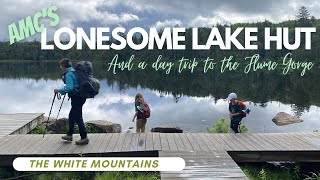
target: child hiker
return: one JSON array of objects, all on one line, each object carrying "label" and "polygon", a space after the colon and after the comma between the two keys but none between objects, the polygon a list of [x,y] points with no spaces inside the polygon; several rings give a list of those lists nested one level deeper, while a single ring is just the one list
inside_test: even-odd
[{"label": "child hiker", "polygon": [[139,133],[143,133],[145,132],[145,128],[147,120],[150,116],[150,109],[148,105],[144,100],[143,96],[141,93],[137,93],[135,97],[135,113],[132,121],[135,122],[135,118],[137,118],[136,125],[136,132]]},{"label": "child hiker", "polygon": [[227,98],[228,101],[230,101],[229,106],[229,116],[231,120],[230,126],[232,130],[236,133],[239,133],[239,125],[243,117],[243,108],[239,101],[238,102],[237,95],[234,93],[230,93]]},{"label": "child hiker", "polygon": [[63,72],[63,77],[62,75],[63,80],[66,85],[66,86],[60,89],[54,89],[54,93],[59,93],[63,95],[67,94],[68,92],[68,95],[71,99],[71,109],[69,115],[69,129],[66,135],[62,136],[63,141],[64,140],[71,141],[73,140],[74,129],[75,123],[77,123],[79,128],[81,139],[75,142],[77,145],[81,145],[88,144],[89,140],[87,136],[87,131],[85,126],[84,123],[82,115],[82,108],[86,101],[86,99],[81,97],[77,89],[79,88],[79,81],[75,73],[74,74],[75,70],[72,66],[71,60],[67,58],[65,58],[60,61],[60,67]]}]

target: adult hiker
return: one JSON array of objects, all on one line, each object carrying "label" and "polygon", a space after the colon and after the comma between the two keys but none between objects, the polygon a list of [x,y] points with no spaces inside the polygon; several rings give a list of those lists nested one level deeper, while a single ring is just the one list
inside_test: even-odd
[{"label": "adult hiker", "polygon": [[63,141],[64,140],[71,141],[73,140],[74,129],[75,123],[77,123],[79,128],[81,139],[75,142],[77,145],[81,145],[88,144],[89,140],[87,136],[87,131],[83,120],[82,113],[82,108],[86,101],[86,98],[81,97],[78,89],[80,87],[78,78],[75,72],[75,70],[72,66],[71,60],[67,58],[65,58],[60,61],[60,67],[63,71],[62,78],[65,85],[63,88],[58,89],[54,89],[54,93],[59,93],[63,95],[67,94],[67,92],[70,99],[71,97],[71,109],[69,115],[69,129],[66,135],[62,136]]},{"label": "adult hiker", "polygon": [[238,101],[237,96],[235,93],[230,93],[227,98],[228,101],[230,101],[229,104],[229,116],[231,120],[230,126],[232,130],[236,133],[239,133],[239,125],[243,117],[243,108],[240,103],[240,101]]},{"label": "adult hiker", "polygon": [[136,125],[136,132],[139,133],[144,133],[145,131],[145,127],[147,122],[147,118],[151,117],[150,116],[150,109],[148,105],[145,101],[142,94],[141,93],[137,93],[135,97],[135,113],[132,121],[135,122],[135,118],[137,118]]}]

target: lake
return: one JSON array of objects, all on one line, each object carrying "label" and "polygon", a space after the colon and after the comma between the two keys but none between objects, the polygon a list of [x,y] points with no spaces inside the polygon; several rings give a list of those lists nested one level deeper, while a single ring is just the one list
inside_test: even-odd
[{"label": "lake", "polygon": [[[151,116],[147,124],[147,130],[157,126],[179,126],[187,132],[206,132],[206,127],[212,127],[215,121],[223,117],[228,120],[228,103],[225,99],[230,92],[236,92],[252,111],[243,121],[248,128],[250,132],[295,132],[320,130],[320,94],[318,71],[311,71],[302,78],[299,73],[286,76],[265,71],[246,74],[242,72],[226,73],[215,72],[204,74],[200,72],[188,73],[172,73],[168,75],[163,72],[146,71],[136,70],[120,72],[115,75],[107,71],[106,64],[95,63],[94,67],[95,75],[101,82],[101,93],[93,99],[88,99],[84,107],[84,120],[107,120],[121,124],[123,131],[127,131],[129,127],[135,127],[132,118],[134,114],[134,97],[137,92],[141,92],[151,108]],[[60,79],[60,72],[58,63],[42,63],[26,62],[20,63],[2,62],[0,70],[0,90],[1,96],[0,113],[42,112],[48,115],[53,97],[53,89],[64,85]],[[300,117],[305,122],[284,126],[276,126],[271,119],[279,112],[285,112]],[[70,109],[70,102],[65,101],[59,117],[67,117]],[[56,100],[53,110],[52,117],[57,115],[61,101]]]}]

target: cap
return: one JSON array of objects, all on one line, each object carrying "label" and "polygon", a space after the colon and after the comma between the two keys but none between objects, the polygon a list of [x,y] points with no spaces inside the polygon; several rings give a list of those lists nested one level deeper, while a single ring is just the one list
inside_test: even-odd
[{"label": "cap", "polygon": [[237,95],[236,94],[232,92],[232,93],[229,94],[227,98],[228,102],[229,101],[233,99],[236,99],[237,97]]}]

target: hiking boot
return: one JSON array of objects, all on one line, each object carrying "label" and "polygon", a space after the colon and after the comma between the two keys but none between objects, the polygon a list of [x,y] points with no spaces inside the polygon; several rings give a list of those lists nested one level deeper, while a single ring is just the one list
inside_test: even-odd
[{"label": "hiking boot", "polygon": [[78,145],[84,145],[89,143],[89,140],[87,136],[85,139],[81,139],[75,142],[77,146]]},{"label": "hiking boot", "polygon": [[72,141],[73,139],[73,137],[68,135],[65,135],[61,137],[62,139],[68,141]]}]

